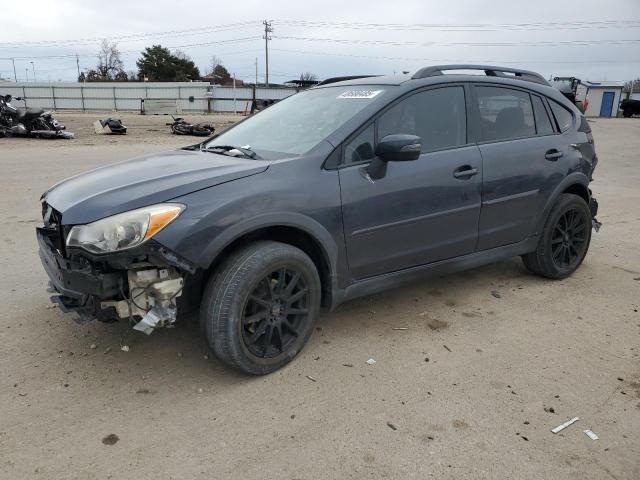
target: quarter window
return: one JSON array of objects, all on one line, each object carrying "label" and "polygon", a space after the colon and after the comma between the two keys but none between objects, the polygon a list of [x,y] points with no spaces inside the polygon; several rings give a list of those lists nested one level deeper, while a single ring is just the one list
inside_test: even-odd
[{"label": "quarter window", "polygon": [[349,142],[346,144],[344,152],[344,163],[346,164],[357,163],[365,161],[371,161],[374,157],[374,128],[373,124],[371,124]]},{"label": "quarter window", "polygon": [[567,131],[571,126],[573,122],[573,117],[572,113],[558,103],[554,101],[549,101],[550,106],[558,124],[558,126],[561,132]]},{"label": "quarter window", "polygon": [[480,86],[476,88],[482,136],[484,141],[498,141],[517,138],[536,136],[533,111],[529,94],[518,90],[496,87],[488,87]]},{"label": "quarter window", "polygon": [[535,116],[537,131],[538,135],[548,135],[554,133],[553,127],[543,103],[541,98],[533,94],[532,99],[534,112]]},{"label": "quarter window", "polygon": [[378,120],[378,140],[389,134],[410,134],[419,136],[422,141],[422,153],[466,145],[466,116],[464,88],[459,86],[433,89],[417,93],[401,101],[382,114]]}]

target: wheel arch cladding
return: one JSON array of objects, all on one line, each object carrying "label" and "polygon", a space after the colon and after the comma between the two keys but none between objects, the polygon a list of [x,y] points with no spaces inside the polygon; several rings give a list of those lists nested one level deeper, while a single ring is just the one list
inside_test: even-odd
[{"label": "wheel arch cladding", "polygon": [[331,306],[336,284],[336,277],[337,247],[329,233],[325,231],[327,238],[322,238],[317,234],[317,230],[313,231],[298,224],[270,222],[254,225],[250,228],[241,229],[233,228],[237,232],[226,232],[214,241],[211,249],[207,249],[207,278],[230,253],[243,246],[258,240],[271,240],[291,245],[298,248],[310,257],[317,269],[320,277],[322,290],[322,305],[327,307]]},{"label": "wheel arch cladding", "polygon": [[556,187],[550,196],[536,224],[536,227],[533,235],[538,235],[541,231],[552,208],[561,194],[566,193],[576,194],[585,200],[588,206],[589,204],[590,193],[588,188],[589,182],[588,178],[584,173],[578,172],[574,172],[565,177]]}]

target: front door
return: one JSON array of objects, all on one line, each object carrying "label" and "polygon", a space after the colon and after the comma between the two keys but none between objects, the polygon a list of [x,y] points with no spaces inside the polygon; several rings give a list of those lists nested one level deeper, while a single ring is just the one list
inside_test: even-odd
[{"label": "front door", "polygon": [[[377,119],[346,142],[343,149],[344,165],[339,171],[343,209],[343,218],[350,272],[353,279],[360,279],[471,253],[475,250],[481,198],[482,162],[477,146],[467,144],[465,90],[461,85],[421,91],[403,99],[388,109]],[[388,162],[385,177],[374,181],[367,179],[364,169],[373,156],[376,140],[393,133],[416,134],[422,138],[423,152],[418,160],[405,162]]]},{"label": "front door", "polygon": [[615,94],[614,92],[603,92],[600,113],[599,117],[612,117],[612,112]]}]

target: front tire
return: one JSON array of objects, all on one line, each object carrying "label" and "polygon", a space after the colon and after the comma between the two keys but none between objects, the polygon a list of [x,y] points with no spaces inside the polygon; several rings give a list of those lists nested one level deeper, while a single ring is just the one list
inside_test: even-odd
[{"label": "front tire", "polygon": [[300,352],[310,336],[319,313],[321,296],[320,278],[313,262],[302,250],[287,244],[270,241],[258,241],[235,252],[212,276],[205,290],[200,311],[201,321],[209,345],[217,357],[229,365],[246,373],[258,375],[268,374],[286,365]]},{"label": "front tire", "polygon": [[592,217],[590,210],[586,202],[581,197],[571,194],[562,194],[559,198],[549,214],[535,251],[522,256],[523,263],[529,271],[550,279],[560,279],[568,277],[579,267],[586,255],[590,244]]}]

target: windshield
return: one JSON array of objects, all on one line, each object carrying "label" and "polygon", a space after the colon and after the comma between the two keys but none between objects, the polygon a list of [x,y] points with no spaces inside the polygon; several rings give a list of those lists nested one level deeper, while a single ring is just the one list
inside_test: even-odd
[{"label": "windshield", "polygon": [[382,94],[389,86],[358,85],[354,86],[331,87],[308,90],[294,95],[271,106],[216,137],[205,145],[207,149],[232,146],[250,149],[263,158],[274,159],[303,154],[309,151]]}]

